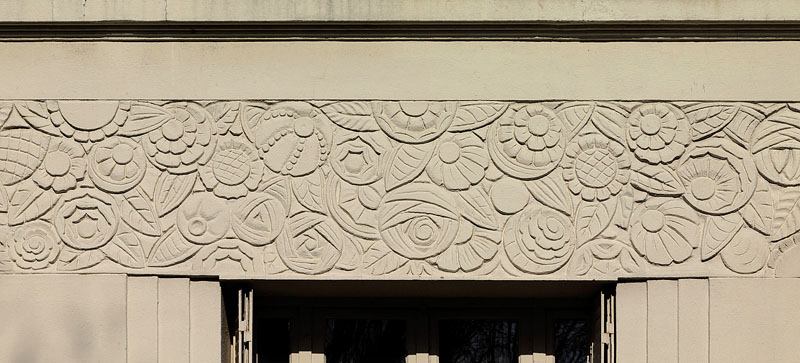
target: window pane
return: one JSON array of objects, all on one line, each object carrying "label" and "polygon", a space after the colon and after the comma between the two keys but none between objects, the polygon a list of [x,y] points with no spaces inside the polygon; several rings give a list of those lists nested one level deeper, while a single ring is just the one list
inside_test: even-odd
[{"label": "window pane", "polygon": [[554,346],[556,363],[585,363],[589,354],[590,345],[589,340],[589,329],[586,320],[556,320],[554,328]]},{"label": "window pane", "polygon": [[518,355],[518,325],[516,321],[510,320],[442,320],[439,324],[440,363],[516,363]]},{"label": "window pane", "polygon": [[402,320],[330,319],[327,323],[325,338],[325,350],[326,363],[404,363],[407,354],[406,339],[406,322]]},{"label": "window pane", "polygon": [[291,351],[290,340],[290,321],[287,319],[261,319],[256,322],[255,327],[257,336],[254,342],[256,345],[256,351],[259,363],[289,363]]}]

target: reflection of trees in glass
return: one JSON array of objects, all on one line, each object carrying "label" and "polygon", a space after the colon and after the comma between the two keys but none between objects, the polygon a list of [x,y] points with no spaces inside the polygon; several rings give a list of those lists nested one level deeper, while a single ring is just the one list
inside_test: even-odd
[{"label": "reflection of trees in glass", "polygon": [[556,320],[554,326],[554,350],[556,363],[586,363],[590,348],[589,339],[589,332],[586,320]]},{"label": "reflection of trees in glass", "polygon": [[439,327],[440,363],[516,363],[518,354],[518,335],[517,322],[509,320],[441,320]]},{"label": "reflection of trees in glass", "polygon": [[405,321],[399,320],[335,319],[327,320],[324,351],[327,363],[404,363],[407,354],[406,345],[406,326]]}]

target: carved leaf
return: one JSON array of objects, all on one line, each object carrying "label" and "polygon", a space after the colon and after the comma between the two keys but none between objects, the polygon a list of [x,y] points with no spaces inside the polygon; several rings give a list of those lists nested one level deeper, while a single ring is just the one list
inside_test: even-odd
[{"label": "carved leaf", "polygon": [[53,136],[60,136],[60,133],[50,120],[50,114],[44,102],[30,101],[20,102],[16,104],[16,108],[25,121],[31,126],[38,130]]},{"label": "carved leaf", "polygon": [[9,204],[8,196],[7,196],[5,188],[4,189],[1,185],[0,188],[0,213],[4,213],[8,212],[10,202]]},{"label": "carved leaf", "polygon": [[771,240],[776,241],[780,240],[789,236],[800,230],[800,188],[786,188],[781,191],[779,198],[774,207],[774,213],[772,221],[772,233]]},{"label": "carved leaf", "polygon": [[356,269],[361,261],[362,251],[360,245],[356,242],[352,236],[345,236],[344,239],[343,247],[341,256],[337,262],[335,267],[341,270],[351,271]]},{"label": "carved leaf", "polygon": [[145,260],[144,251],[140,239],[135,233],[129,231],[120,232],[107,244],[102,249],[108,258],[123,266],[134,268],[143,268],[145,265]]},{"label": "carved leaf", "polygon": [[573,207],[571,196],[567,188],[566,182],[564,183],[559,170],[556,170],[544,177],[537,179],[525,182],[526,186],[536,200],[547,206],[551,207],[556,210],[560,211],[568,216],[571,216]]},{"label": "carved leaf", "polygon": [[218,102],[210,105],[206,108],[216,121],[217,130],[221,136],[230,132],[232,135],[241,135],[243,131],[240,124],[236,123],[236,116],[238,115],[239,107],[239,102]]},{"label": "carved leaf", "polygon": [[596,104],[592,102],[593,103],[568,103],[559,107],[557,110],[557,115],[569,125],[571,131],[569,137],[571,139],[579,133],[588,122],[595,109]]},{"label": "carved leaf", "polygon": [[0,104],[0,128],[2,127],[9,117],[11,113],[13,110],[13,103],[3,102],[1,103]]},{"label": "carved leaf", "polygon": [[59,196],[51,190],[43,190],[30,180],[28,180],[18,185],[10,197],[9,206],[8,221],[9,225],[18,225],[35,219],[43,215],[47,212],[55,205],[58,200]]},{"label": "carved leaf", "polygon": [[634,162],[631,169],[631,176],[630,181],[632,186],[636,188],[654,195],[661,196],[681,196],[685,191],[683,184],[679,180],[677,174],[671,169],[663,165],[653,165]]},{"label": "carved leaf", "polygon": [[118,197],[119,210],[123,221],[135,230],[147,235],[154,236],[158,236],[162,233],[159,220],[150,201],[146,197],[143,191],[138,187]]},{"label": "carved leaf", "polygon": [[632,188],[625,186],[622,193],[619,194],[619,213],[617,213],[617,217],[615,220],[616,225],[623,229],[628,229],[630,222],[631,214],[633,209],[634,199]]},{"label": "carved leaf", "polygon": [[132,104],[129,117],[117,134],[124,136],[135,136],[147,133],[158,128],[174,116],[168,110],[160,106],[154,104],[138,102]]},{"label": "carved leaf", "polygon": [[397,270],[407,264],[409,260],[391,251],[387,245],[381,241],[375,241],[368,249],[365,253],[362,263],[365,270],[374,275],[382,275],[390,273]]},{"label": "carved leaf", "polygon": [[277,175],[262,182],[259,186],[258,191],[261,192],[265,192],[272,195],[282,203],[285,211],[289,211],[290,207],[291,195],[289,183],[289,177]]},{"label": "carved leaf", "polygon": [[582,276],[587,274],[591,268],[593,264],[594,257],[589,248],[583,248],[578,250],[572,258],[570,268],[573,274],[577,276]]},{"label": "carved leaf", "polygon": [[727,214],[728,215],[717,216],[711,215],[707,217],[706,222],[704,226],[701,247],[701,259],[705,261],[712,258],[727,245],[744,224],[744,220],[737,213]]},{"label": "carved leaf", "polygon": [[617,107],[610,104],[600,104],[595,108],[591,118],[593,125],[603,134],[611,139],[624,144],[624,132],[621,126],[625,122],[627,115],[625,111]]},{"label": "carved leaf", "polygon": [[609,226],[617,206],[617,201],[614,197],[610,199],[602,202],[598,201],[589,202],[581,200],[577,206],[576,219],[576,228],[578,243],[582,244],[596,237]]},{"label": "carved leaf", "polygon": [[86,269],[94,266],[103,261],[106,257],[102,251],[98,250],[81,251],[63,248],[59,256],[58,270],[65,271],[74,271]]},{"label": "carved leaf", "polygon": [[319,169],[304,177],[294,178],[291,180],[293,192],[300,204],[312,211],[323,213],[325,213],[324,207],[322,174]]},{"label": "carved leaf", "polygon": [[734,141],[746,148],[751,139],[756,127],[765,116],[761,112],[749,107],[742,106],[734,117],[732,121],[724,128],[724,132]]},{"label": "carved leaf", "polygon": [[159,217],[162,217],[178,207],[188,196],[191,192],[196,181],[196,173],[178,175],[167,173],[162,173],[156,182],[154,200],[156,210]]},{"label": "carved leaf", "polygon": [[457,193],[459,197],[456,201],[461,212],[465,219],[480,227],[492,230],[496,230],[499,228],[488,194],[480,188],[471,188]]},{"label": "carved leaf", "polygon": [[769,243],[764,236],[748,228],[742,228],[725,248],[720,252],[720,256],[725,266],[735,272],[746,274],[752,274],[762,269],[766,264],[768,260],[770,252],[768,247]]},{"label": "carved leaf", "polygon": [[164,267],[176,264],[185,261],[198,252],[201,247],[190,243],[179,234],[174,226],[163,234],[163,235],[154,245],[153,250],[148,258],[147,266],[158,267]]},{"label": "carved leaf", "polygon": [[690,122],[692,130],[692,139],[696,141],[710,136],[725,127],[733,118],[739,109],[739,105],[726,105],[700,104],[699,106],[693,107],[686,110],[686,115]]},{"label": "carved leaf", "polygon": [[766,181],[759,178],[757,182],[757,187],[752,198],[739,212],[747,224],[754,229],[766,235],[770,235],[772,230],[772,224],[773,216],[775,212],[773,206],[772,196]]},{"label": "carved leaf", "polygon": [[498,102],[482,102],[478,103],[463,103],[459,105],[453,122],[450,127],[449,131],[458,132],[476,129],[488,124],[495,120],[503,114],[508,107],[508,103]]},{"label": "carved leaf", "polygon": [[385,174],[385,182],[386,190],[389,191],[410,182],[421,174],[432,155],[433,144],[428,143],[426,144],[402,144],[391,152]]},{"label": "carved leaf", "polygon": [[341,127],[354,131],[378,131],[380,129],[373,115],[371,103],[364,101],[349,101],[345,102],[337,102],[322,107],[322,110],[333,122]]}]

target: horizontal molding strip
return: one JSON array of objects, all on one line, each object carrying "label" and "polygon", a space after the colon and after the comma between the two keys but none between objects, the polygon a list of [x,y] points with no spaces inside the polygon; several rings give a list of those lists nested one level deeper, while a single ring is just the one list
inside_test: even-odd
[{"label": "horizontal molding strip", "polygon": [[800,103],[593,101],[269,101],[8,100],[0,104],[0,271],[11,273],[78,273],[186,274],[273,279],[392,279],[607,280],[648,277],[797,276],[800,260],[796,247],[800,225]]},{"label": "horizontal molding strip", "polygon": [[267,22],[92,22],[0,23],[0,40],[83,40],[100,39],[120,41],[195,41],[332,40],[368,41],[373,40],[442,40],[514,40],[537,41],[666,41],[800,40],[800,21],[777,22],[529,22]]}]

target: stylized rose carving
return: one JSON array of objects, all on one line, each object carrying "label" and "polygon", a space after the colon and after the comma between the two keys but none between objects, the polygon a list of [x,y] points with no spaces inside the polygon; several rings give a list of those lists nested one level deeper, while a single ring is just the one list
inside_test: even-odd
[{"label": "stylized rose carving", "polygon": [[180,102],[164,105],[163,108],[172,114],[172,117],[158,128],[148,133],[142,137],[142,144],[146,153],[155,166],[162,170],[175,174],[184,174],[196,171],[199,164],[204,164],[209,160],[215,149],[215,127],[213,119],[204,108],[197,104]]},{"label": "stylized rose carving", "polygon": [[52,111],[50,118],[52,122],[64,136],[70,137],[80,142],[90,141],[95,142],[100,141],[104,138],[116,134],[127,119],[130,106],[129,102],[110,101],[106,100],[88,101],[71,100],[73,101],[64,101],[48,102],[48,108]]},{"label": "stylized rose carving", "polygon": [[465,190],[481,181],[485,177],[485,172],[489,165],[489,156],[482,141],[473,133],[460,133],[456,134],[448,133],[437,140],[438,144],[431,159],[427,165],[425,170],[433,182],[450,190]]},{"label": "stylized rose carving", "polygon": [[638,158],[653,163],[667,163],[679,157],[691,140],[689,122],[681,110],[669,104],[655,103],[649,103],[638,106],[632,110],[627,131],[628,144]]},{"label": "stylized rose carving", "polygon": [[475,271],[486,262],[492,259],[497,253],[501,237],[499,231],[491,231],[476,227],[467,221],[462,219],[459,229],[459,233],[455,242],[447,249],[439,255],[434,257],[434,262],[441,270],[449,272],[463,271],[468,272]]},{"label": "stylized rose carving", "polygon": [[289,221],[289,226],[284,227],[291,232],[289,236],[278,238],[276,242],[278,254],[283,262],[292,270],[299,273],[312,275],[326,272],[332,269],[341,256],[343,245],[343,238],[335,223],[323,215],[312,212],[302,212],[291,217]]},{"label": "stylized rose carving", "polygon": [[385,243],[394,251],[401,255],[411,259],[422,259],[434,256],[445,250],[455,241],[460,221],[455,202],[447,192],[429,184],[413,183],[398,188],[386,194],[381,202],[378,212],[378,220],[379,232]]},{"label": "stylized rose carving", "polygon": [[548,208],[532,206],[512,217],[507,223],[503,233],[503,241],[507,255],[512,263],[518,268],[523,271],[536,274],[543,274],[550,273],[559,269],[568,261],[575,247],[576,236],[571,222],[566,216]]},{"label": "stylized rose carving", "polygon": [[382,160],[392,148],[392,144],[385,134],[379,132],[359,133],[339,129],[334,136],[333,149],[331,159],[331,167],[342,179],[353,185],[368,185],[382,178]]},{"label": "stylized rose carving", "polygon": [[603,201],[620,192],[624,184],[628,183],[630,176],[630,169],[631,161],[624,147],[620,144],[601,135],[595,134],[588,134],[580,137],[568,145],[565,153],[563,177],[568,183],[569,190],[588,202],[596,200]]},{"label": "stylized rose carving", "polygon": [[566,134],[563,122],[550,108],[539,104],[514,105],[490,127],[487,141],[490,156],[499,169],[513,177],[521,179],[534,179],[545,175],[554,169],[562,158],[566,141]]},{"label": "stylized rose carving", "polygon": [[309,174],[325,163],[329,156],[332,135],[331,122],[325,114],[317,108],[305,102],[283,102],[267,106],[260,106],[248,105],[244,107],[244,129],[246,136],[258,147],[261,158],[268,168],[277,173],[294,176],[301,176]]},{"label": "stylized rose carving", "polygon": [[81,250],[95,249],[103,246],[109,242],[116,234],[119,222],[119,213],[116,202],[112,197],[93,189],[81,188],[68,192],[59,202],[54,209],[54,224],[57,232],[63,242],[70,247]]},{"label": "stylized rose carving", "polygon": [[55,262],[61,249],[61,242],[56,236],[51,224],[41,221],[32,221],[15,230],[8,251],[10,257],[18,267],[28,270],[38,270],[43,269]]},{"label": "stylized rose carving", "polygon": [[674,262],[679,263],[687,260],[698,245],[699,239],[698,214],[683,201],[679,199],[657,199],[648,200],[636,207],[631,215],[631,240],[635,249],[650,262],[661,265],[668,265]]},{"label": "stylized rose carving", "polygon": [[399,141],[409,143],[422,143],[430,141],[440,136],[450,125],[453,121],[457,106],[457,102],[438,102],[416,101],[386,102],[377,101],[372,103],[373,114],[379,126],[387,135]]},{"label": "stylized rose carving", "polygon": [[137,186],[145,176],[147,161],[146,155],[139,144],[127,138],[115,137],[104,140],[94,146],[89,156],[89,175],[94,184],[99,188],[105,191],[115,193],[122,193],[130,190]]},{"label": "stylized rose carving", "polygon": [[13,129],[0,131],[0,182],[4,185],[12,185],[31,176],[39,167],[47,154],[49,148],[50,136],[31,129]]},{"label": "stylized rose carving", "polygon": [[711,214],[726,214],[737,210],[746,204],[752,196],[755,190],[758,175],[756,166],[750,153],[728,140],[713,138],[692,144],[678,163],[677,173],[687,191],[683,196],[690,205],[703,212]]},{"label": "stylized rose carving", "polygon": [[209,163],[199,166],[199,172],[201,180],[205,187],[212,190],[215,195],[224,198],[239,198],[256,189],[264,174],[264,166],[254,148],[250,145],[232,138],[226,138],[218,142],[217,149]]},{"label": "stylized rose carving", "polygon": [[287,213],[284,209],[283,204],[273,196],[268,194],[259,195],[252,194],[242,200],[235,208],[232,225],[234,233],[243,240],[258,247],[273,242],[283,230],[286,221]]},{"label": "stylized rose carving", "polygon": [[48,151],[40,168],[33,173],[32,180],[44,189],[51,188],[57,192],[63,192],[75,188],[78,181],[83,179],[86,171],[86,160],[84,159],[85,153],[82,147],[74,141],[67,139],[52,139],[49,145]]},{"label": "stylized rose carving", "polygon": [[789,186],[800,185],[800,146],[800,113],[785,107],[769,117],[758,125],[753,133],[750,149],[759,172],[767,179],[777,184]]},{"label": "stylized rose carving", "polygon": [[230,212],[227,204],[225,201],[215,197],[212,193],[197,193],[190,196],[182,203],[177,212],[176,223],[179,231],[187,240],[193,243],[204,245],[220,240],[230,228]]}]

